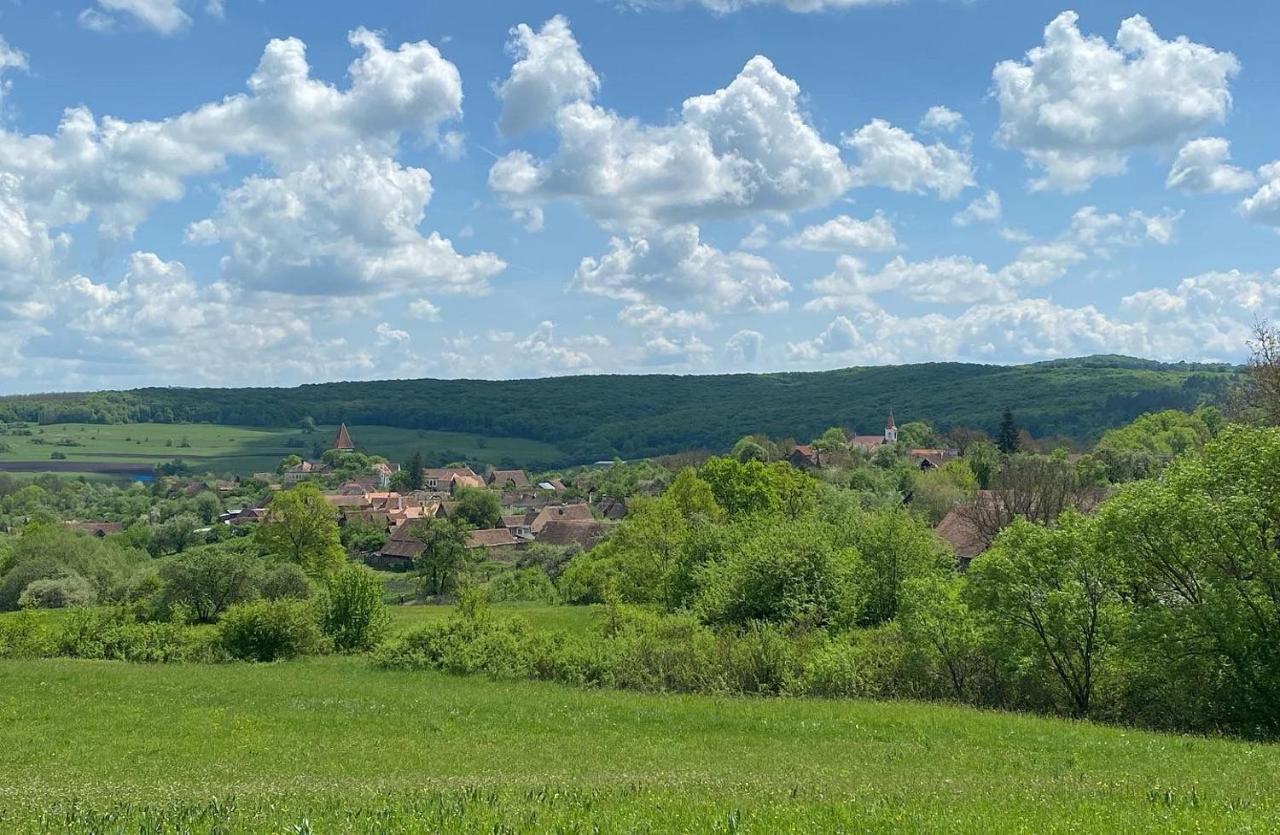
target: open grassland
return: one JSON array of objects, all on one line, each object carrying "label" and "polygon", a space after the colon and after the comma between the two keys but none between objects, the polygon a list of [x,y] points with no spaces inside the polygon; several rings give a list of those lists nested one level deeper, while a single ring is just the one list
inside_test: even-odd
[{"label": "open grassland", "polygon": [[[309,456],[315,443],[327,448],[337,427],[323,427],[310,435],[295,428],[270,428],[197,424],[93,424],[69,423],[30,426],[0,433],[0,469],[20,462],[41,464],[42,468],[70,475],[121,465],[156,465],[180,457],[196,471],[243,475],[274,470],[282,458],[290,454]],[[446,453],[455,458],[494,464],[513,462],[520,464],[558,460],[562,454],[553,445],[527,440],[376,426],[353,426],[350,431],[361,450],[400,462],[419,449],[426,456]],[[65,459],[51,460],[53,453],[60,453]]]},{"label": "open grassland", "polygon": [[1280,822],[1280,747],[1169,736],[1067,722],[918,704],[661,696],[378,670],[363,658],[324,658],[270,665],[150,666],[65,660],[0,662],[0,831],[384,832],[389,831],[934,831],[1275,831]]}]

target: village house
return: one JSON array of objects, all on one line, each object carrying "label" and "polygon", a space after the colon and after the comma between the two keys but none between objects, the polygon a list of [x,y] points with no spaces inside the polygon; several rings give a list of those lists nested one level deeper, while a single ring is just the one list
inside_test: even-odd
[{"label": "village house", "polygon": [[542,528],[537,538],[540,543],[561,547],[577,545],[583,552],[589,550],[607,537],[612,528],[611,524],[595,520],[568,520],[554,519],[547,522]]},{"label": "village house", "polygon": [[469,531],[467,539],[467,548],[472,549],[484,549],[486,558],[506,562],[513,562],[518,552],[526,541],[517,539],[506,527],[489,529],[480,529]]},{"label": "village house", "polygon": [[414,524],[405,524],[393,529],[380,550],[366,558],[366,564],[376,569],[396,571],[406,571],[412,569],[414,560],[424,552],[426,546],[416,536]]},{"label": "village house", "polygon": [[512,535],[518,539],[532,539],[533,537],[530,521],[525,515],[504,515],[502,518],[502,524]]},{"label": "village house", "polygon": [[626,517],[628,510],[626,498],[619,497],[603,496],[598,499],[595,506],[596,512],[603,518],[607,520],[616,521],[620,520]]},{"label": "village house", "polygon": [[463,487],[472,487],[485,488],[485,481],[468,466],[448,468],[423,468],[423,488],[429,491],[451,493]]},{"label": "village house", "polygon": [[820,468],[820,456],[818,451],[811,445],[796,445],[790,454],[787,459],[792,465],[801,470],[815,470]]},{"label": "village house", "polygon": [[529,528],[534,537],[539,537],[544,527],[551,521],[594,521],[594,516],[589,505],[582,503],[577,504],[563,505],[545,507],[538,511],[531,511],[526,517]]},{"label": "village house", "polygon": [[528,487],[530,483],[527,473],[521,469],[491,469],[486,478],[487,485],[492,489],[505,490],[518,490]]},{"label": "village house", "polygon": [[67,528],[98,538],[103,538],[109,535],[121,533],[123,529],[123,524],[115,522],[93,521],[67,521],[65,524]]},{"label": "village house", "polygon": [[332,471],[327,464],[320,462],[302,461],[298,465],[287,468],[281,473],[281,481],[287,487],[292,487],[303,481],[319,476],[325,475]]},{"label": "village house", "polygon": [[958,459],[960,455],[959,451],[954,449],[913,449],[908,452],[908,457],[917,462],[920,469],[925,470],[939,469],[949,461]]}]

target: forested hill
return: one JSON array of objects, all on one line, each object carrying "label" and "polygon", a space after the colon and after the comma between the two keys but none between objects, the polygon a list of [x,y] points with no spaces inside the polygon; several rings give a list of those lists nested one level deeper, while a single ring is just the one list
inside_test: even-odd
[{"label": "forested hill", "polygon": [[878,434],[891,407],[900,421],[924,420],[943,430],[957,425],[993,430],[1003,408],[1012,408],[1020,425],[1037,435],[1065,435],[1085,440],[1154,408],[1188,408],[1219,396],[1236,371],[1225,365],[1164,364],[1118,356],[1098,356],[1015,366],[942,363],[845,369],[825,372],[688,376],[582,376],[510,381],[420,380],[327,383],[288,388],[189,389],[156,388],[117,392],[0,397],[0,420],[56,422],[205,422],[233,425],[292,426],[308,415],[321,424],[348,423],[445,430],[536,439],[553,443],[565,452],[565,463],[613,457],[641,457],[692,449],[722,450],[743,434],[764,432],[776,437],[811,438],[833,424]]}]

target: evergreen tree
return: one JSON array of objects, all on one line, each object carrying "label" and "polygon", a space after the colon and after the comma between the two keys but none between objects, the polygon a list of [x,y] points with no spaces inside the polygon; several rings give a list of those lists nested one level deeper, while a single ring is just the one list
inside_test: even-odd
[{"label": "evergreen tree", "polygon": [[405,466],[407,472],[406,481],[406,485],[410,491],[420,490],[423,486],[423,470],[424,466],[422,456],[420,450],[415,450],[413,454]]},{"label": "evergreen tree", "polygon": [[1003,414],[997,434],[997,446],[1003,453],[1010,454],[1017,452],[1020,447],[1019,432],[1011,410],[1007,408]]}]

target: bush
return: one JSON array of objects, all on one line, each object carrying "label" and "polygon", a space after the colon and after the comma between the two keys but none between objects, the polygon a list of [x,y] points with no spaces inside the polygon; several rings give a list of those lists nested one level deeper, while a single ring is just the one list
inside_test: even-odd
[{"label": "bush", "polygon": [[0,618],[0,658],[17,659],[48,657],[56,654],[56,639],[42,617],[30,610],[14,615]]},{"label": "bush", "polygon": [[187,661],[220,661],[222,656],[211,634],[172,623],[141,623],[125,608],[107,610],[80,610],[70,618],[56,638],[55,655],[70,657],[152,663]]},{"label": "bush", "polygon": [[332,640],[336,650],[347,652],[370,650],[383,639],[390,625],[390,615],[383,599],[383,589],[380,580],[367,568],[354,564],[348,564],[335,574],[328,587],[327,602],[321,620],[321,628]]},{"label": "bush", "polygon": [[314,590],[304,570],[297,563],[283,562],[268,571],[261,584],[261,595],[268,600],[290,599],[305,600],[312,597]]},{"label": "bush", "polygon": [[64,570],[55,560],[46,558],[28,560],[13,566],[4,576],[0,584],[0,611],[14,611],[20,608],[20,599],[27,586],[36,581],[55,578],[63,574]]},{"label": "bush", "polygon": [[19,606],[24,609],[55,609],[93,605],[97,600],[96,592],[89,582],[77,574],[68,574],[63,576],[36,580],[27,585],[19,599]]},{"label": "bush", "polygon": [[218,634],[221,645],[233,658],[251,661],[274,661],[319,653],[324,647],[323,636],[311,607],[305,601],[287,600],[260,600],[236,605],[227,610],[218,627]]},{"label": "bush", "polygon": [[500,574],[488,583],[487,590],[489,600],[496,602],[528,602],[550,604],[559,603],[559,595],[553,583],[541,568],[526,568]]}]

